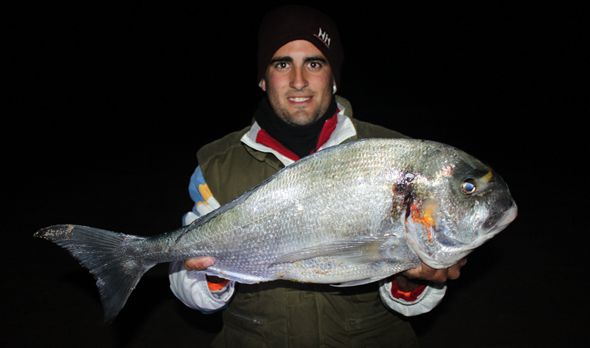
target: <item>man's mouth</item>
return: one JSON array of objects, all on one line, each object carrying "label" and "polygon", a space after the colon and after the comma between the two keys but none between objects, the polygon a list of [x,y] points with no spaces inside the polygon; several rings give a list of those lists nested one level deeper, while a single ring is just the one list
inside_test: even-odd
[{"label": "man's mouth", "polygon": [[311,97],[289,97],[288,100],[293,102],[298,103],[305,102],[311,99]]}]

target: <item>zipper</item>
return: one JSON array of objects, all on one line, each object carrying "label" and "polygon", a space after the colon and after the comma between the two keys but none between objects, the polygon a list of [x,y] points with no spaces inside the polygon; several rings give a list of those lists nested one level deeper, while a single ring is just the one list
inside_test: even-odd
[{"label": "zipper", "polygon": [[357,328],[363,323],[367,321],[373,320],[389,314],[389,312],[387,311],[383,311],[376,313],[366,317],[358,318],[353,318],[349,319],[349,324],[351,327],[355,327]]},{"label": "zipper", "polygon": [[232,315],[239,319],[250,323],[256,325],[264,325],[265,322],[263,318],[250,317],[237,313],[229,308],[225,309]]}]

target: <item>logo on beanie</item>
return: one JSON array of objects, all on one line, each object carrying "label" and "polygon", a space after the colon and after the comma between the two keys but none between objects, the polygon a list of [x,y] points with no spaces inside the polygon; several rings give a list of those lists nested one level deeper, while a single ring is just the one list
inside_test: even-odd
[{"label": "logo on beanie", "polygon": [[322,28],[319,28],[319,33],[313,35],[315,36],[321,40],[329,49],[330,47],[330,40],[331,40],[326,32],[323,31]]}]

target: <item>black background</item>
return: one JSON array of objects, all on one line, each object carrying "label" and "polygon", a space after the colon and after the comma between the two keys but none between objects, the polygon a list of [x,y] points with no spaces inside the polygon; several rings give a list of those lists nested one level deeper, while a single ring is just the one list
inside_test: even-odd
[{"label": "black background", "polygon": [[[32,236],[36,230],[53,224],[74,223],[140,235],[154,235],[179,227],[182,215],[192,207],[186,186],[196,164],[195,152],[200,146],[248,124],[262,94],[256,82],[256,34],[262,16],[279,2],[203,4],[192,1],[126,4],[95,2],[45,2],[5,5],[3,64],[2,186],[3,212],[0,342],[2,346],[158,347],[207,346],[220,327],[218,314],[204,315],[185,307],[169,292],[166,265],[158,265],[146,275],[113,325],[102,325],[102,312],[93,278],[63,249]],[[585,51],[588,44],[588,9],[579,3],[486,1],[452,4],[440,2],[396,1],[386,5],[315,2],[311,3],[334,19],[339,28],[346,54],[339,94],[351,100],[356,117],[412,136],[452,144],[491,164],[506,179],[519,206],[519,218],[506,230],[471,255],[460,279],[449,283],[447,297],[433,312],[411,319],[424,347],[510,347],[575,346],[588,341],[585,288],[588,246],[587,216],[586,139],[589,93]]]}]

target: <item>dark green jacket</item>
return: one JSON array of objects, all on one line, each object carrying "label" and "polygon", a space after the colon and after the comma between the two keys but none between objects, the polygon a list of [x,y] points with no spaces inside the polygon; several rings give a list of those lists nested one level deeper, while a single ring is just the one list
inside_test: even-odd
[{"label": "dark green jacket", "polygon": [[[214,347],[271,347],[275,348],[298,347],[408,347],[417,346],[415,335],[409,324],[384,307],[379,296],[377,283],[349,288],[336,288],[328,285],[306,284],[284,281],[275,281],[251,285],[237,284],[234,296],[223,314],[224,327],[214,343]],[[240,140],[251,128],[241,129],[205,146],[198,151],[197,156],[204,177],[213,195],[222,206],[285,167],[273,154],[260,152],[245,145]],[[393,138],[406,137],[401,134],[376,125],[352,119],[357,135],[345,141],[365,138]],[[352,118],[351,106],[345,99],[337,97],[338,103],[345,106],[345,114]]]}]

